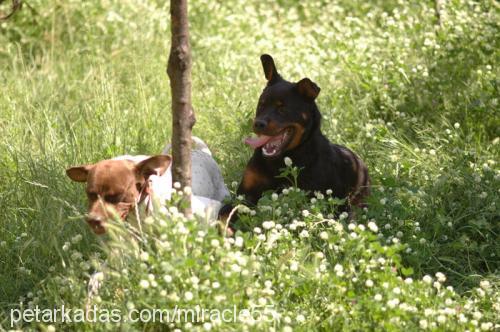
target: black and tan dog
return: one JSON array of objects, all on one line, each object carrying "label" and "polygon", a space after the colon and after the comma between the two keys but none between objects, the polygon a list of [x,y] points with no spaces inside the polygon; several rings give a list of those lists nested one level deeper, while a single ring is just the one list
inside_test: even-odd
[{"label": "black and tan dog", "polygon": [[[255,150],[247,165],[241,182],[237,190],[237,195],[244,195],[246,202],[250,205],[255,205],[266,190],[280,190],[291,184],[285,179],[277,177],[284,166],[284,157],[292,158],[293,164],[302,169],[298,177],[298,187],[309,192],[319,191],[324,193],[331,188],[334,197],[346,199],[346,204],[340,209],[347,212],[351,206],[359,206],[369,193],[370,181],[367,168],[361,159],[348,148],[331,143],[321,132],[321,115],[315,101],[321,89],[307,77],[295,83],[284,80],[278,73],[272,57],[264,53],[261,58],[265,76],[268,82],[259,99],[253,129],[257,137],[245,141]],[[221,210],[219,215],[224,221],[232,209],[232,205],[226,205]]]}]

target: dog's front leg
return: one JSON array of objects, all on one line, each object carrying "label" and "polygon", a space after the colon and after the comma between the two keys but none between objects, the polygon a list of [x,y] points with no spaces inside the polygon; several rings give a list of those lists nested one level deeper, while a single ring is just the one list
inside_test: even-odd
[{"label": "dog's front leg", "polygon": [[[272,188],[272,182],[258,166],[253,163],[251,158],[246,168],[241,182],[237,190],[237,196],[243,196],[245,205],[251,206],[255,206],[261,197],[263,192]],[[219,220],[223,221],[225,225],[226,225],[231,229],[238,218],[237,211],[233,211],[234,207],[233,202],[222,207],[219,213]]]}]

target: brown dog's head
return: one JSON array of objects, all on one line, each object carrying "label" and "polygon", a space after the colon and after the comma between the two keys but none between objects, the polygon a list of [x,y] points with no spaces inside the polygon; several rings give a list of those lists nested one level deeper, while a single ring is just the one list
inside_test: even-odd
[{"label": "brown dog's head", "polygon": [[105,231],[105,226],[106,220],[112,216],[113,212],[119,215],[124,220],[127,216],[130,209],[134,207],[136,203],[142,199],[141,195],[145,195],[149,194],[148,178],[152,175],[162,175],[168,168],[171,162],[171,157],[164,155],[158,155],[146,159],[136,164],[130,160],[104,160],[94,164],[72,167],[66,170],[66,174],[74,181],[87,183],[86,190],[88,201],[88,211],[86,220],[92,229],[96,234],[103,234]]},{"label": "brown dog's head", "polygon": [[260,96],[254,121],[253,128],[258,137],[246,139],[246,143],[255,149],[262,148],[263,157],[272,158],[282,156],[285,152],[295,148],[308,137],[309,133],[319,127],[321,116],[315,102],[320,90],[318,86],[308,78],[304,78],[298,82],[294,83],[284,80],[278,73],[273,58],[269,55],[265,54],[260,57],[267,81],[267,85]]}]

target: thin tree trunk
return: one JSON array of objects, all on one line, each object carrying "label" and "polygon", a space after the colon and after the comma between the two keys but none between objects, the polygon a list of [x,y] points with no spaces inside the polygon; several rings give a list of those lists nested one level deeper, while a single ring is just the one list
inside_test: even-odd
[{"label": "thin tree trunk", "polygon": [[[174,182],[179,182],[182,188],[187,186],[191,187],[191,132],[195,122],[194,114],[191,103],[191,54],[189,40],[188,11],[187,0],[170,0],[171,26],[171,47],[168,61],[167,72],[170,80],[171,94],[172,99],[171,103],[172,113],[172,154],[173,160],[172,173]],[[190,204],[190,200],[186,200],[189,207],[185,212],[186,215],[191,214]]]},{"label": "thin tree trunk", "polygon": [[445,4],[445,0],[435,0],[435,13],[438,27],[442,27],[444,18],[443,16],[444,14],[443,12]]}]

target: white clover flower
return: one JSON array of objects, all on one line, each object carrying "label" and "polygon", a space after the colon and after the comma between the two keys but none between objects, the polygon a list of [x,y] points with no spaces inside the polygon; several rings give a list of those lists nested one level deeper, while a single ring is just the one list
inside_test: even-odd
[{"label": "white clover flower", "polygon": [[303,210],[302,213],[302,214],[304,217],[308,217],[310,214],[311,213],[307,210]]},{"label": "white clover flower", "polygon": [[374,296],[374,300],[377,301],[381,301],[382,299],[382,295],[381,294],[377,294]]},{"label": "white clover flower", "polygon": [[327,195],[332,195],[333,193],[334,192],[330,189],[327,189],[326,192]]},{"label": "white clover flower", "polygon": [[440,283],[444,283],[446,281],[446,277],[443,273],[439,272],[438,271],[435,275],[437,279]]},{"label": "white clover flower", "polygon": [[419,322],[419,324],[420,328],[425,329],[429,328],[428,327],[428,323],[427,320],[421,319]]},{"label": "white clover flower", "polygon": [[326,231],[322,231],[319,235],[322,240],[328,240],[329,236],[327,232]]},{"label": "white clover flower", "polygon": [[325,256],[323,252],[320,251],[315,253],[316,258],[321,259],[323,259]]},{"label": "white clover flower", "polygon": [[145,289],[149,288],[150,285],[148,281],[143,279],[144,280],[140,280],[139,285],[141,288]]},{"label": "white clover flower", "polygon": [[387,203],[387,199],[386,198],[382,198],[381,200],[380,198],[380,202],[383,206],[384,205]]},{"label": "white clover flower", "polygon": [[349,223],[348,228],[348,229],[352,231],[353,230],[357,227],[356,226],[354,223]]},{"label": "white clover flower", "polygon": [[399,287],[395,287],[393,290],[394,293],[397,294],[401,294],[401,289]]},{"label": "white clover flower", "polygon": [[305,318],[302,314],[298,314],[300,315],[297,315],[296,320],[298,323],[302,323],[305,322]]},{"label": "white clover flower", "polygon": [[298,262],[296,261],[291,261],[290,264],[290,270],[294,272],[297,271],[298,271]]},{"label": "white clover flower", "polygon": [[218,240],[216,239],[212,239],[211,242],[211,246],[215,248],[219,247],[220,244]]},{"label": "white clover flower", "polygon": [[65,242],[62,248],[64,252],[65,251],[68,251],[70,247],[70,243],[69,242]]},{"label": "white clover flower", "polygon": [[271,196],[271,198],[273,201],[277,201],[279,197],[277,193],[273,193]]},{"label": "white clover flower", "polygon": [[234,181],[231,183],[231,185],[234,189],[235,188],[238,186],[238,182]]},{"label": "white clover flower", "polygon": [[192,194],[192,188],[190,186],[186,186],[185,188],[184,186],[183,192],[184,190],[184,194],[188,195],[188,196]]},{"label": "white clover flower", "polygon": [[340,221],[341,220],[347,219],[349,215],[348,214],[347,212],[342,212],[339,217]]},{"label": "white clover flower", "polygon": [[434,149],[430,149],[429,152],[429,154],[435,156],[436,155],[436,151]]},{"label": "white clover flower", "polygon": [[275,227],[275,222],[273,221],[264,221],[262,225],[263,228],[267,230],[271,229]]},{"label": "white clover flower", "polygon": [[143,261],[147,261],[149,259],[149,255],[148,252],[144,252],[144,251],[140,253],[140,259]]},{"label": "white clover flower", "polygon": [[481,323],[481,330],[485,331],[490,330],[492,329],[493,325],[493,323],[489,322],[483,322],[485,323]]},{"label": "white clover flower", "polygon": [[389,300],[387,303],[388,307],[390,308],[394,308],[399,305],[400,302],[398,298],[396,298]]},{"label": "white clover flower", "polygon": [[46,329],[47,332],[55,332],[56,330],[56,328],[52,325],[48,325]]},{"label": "white clover flower", "polygon": [[212,287],[213,289],[217,289],[220,288],[220,283],[216,281],[212,283]]},{"label": "white clover flower", "polygon": [[454,125],[455,130],[456,129],[459,129],[460,127],[460,123],[456,122]]},{"label": "white clover flower", "polygon": [[179,182],[175,182],[174,181],[173,186],[175,189],[180,189],[181,188],[181,184]]},{"label": "white clover flower", "polygon": [[424,316],[428,317],[429,316],[433,315],[434,314],[434,310],[429,308],[426,308],[424,311]]},{"label": "white clover flower", "polygon": [[256,226],[253,230],[254,233],[259,234],[261,233],[261,228],[257,227]]},{"label": "white clover flower", "polygon": [[293,163],[291,158],[287,157],[285,157],[284,160],[285,165],[288,167],[292,166],[292,162]]},{"label": "white clover flower", "polygon": [[304,229],[304,230],[301,231],[299,235],[300,236],[298,237],[305,238],[309,237],[309,233],[308,231]]},{"label": "white clover flower", "polygon": [[293,330],[293,328],[291,326],[287,325],[286,324],[283,328],[283,332],[292,332]]},{"label": "white clover flower", "polygon": [[374,283],[371,279],[367,279],[365,283],[366,287],[373,287]]},{"label": "white clover flower", "polygon": [[442,324],[446,322],[446,316],[442,315],[438,315],[437,320],[438,323]]},{"label": "white clover flower", "polygon": [[345,274],[344,273],[342,265],[338,264],[337,263],[334,267],[334,271],[335,271],[337,276],[340,277],[341,277]]},{"label": "white clover flower", "polygon": [[81,241],[82,239],[82,235],[80,234],[75,235],[77,236],[72,237],[71,242],[75,244]]},{"label": "white clover flower", "polygon": [[166,283],[170,283],[171,282],[173,278],[169,275],[165,275],[163,278],[163,279]]},{"label": "white clover flower", "polygon": [[370,221],[367,225],[370,230],[375,233],[379,232],[378,231],[378,226],[374,223],[376,222]]},{"label": "white clover flower", "polygon": [[243,245],[244,241],[242,237],[239,236],[235,238],[235,246],[239,247],[243,247]]},{"label": "white clover flower", "polygon": [[231,265],[231,270],[236,273],[242,272],[241,271],[242,269],[240,265],[236,264],[232,264],[234,265]]},{"label": "white clover flower", "polygon": [[488,290],[491,286],[490,282],[487,280],[482,280],[480,283],[480,287],[485,290]]},{"label": "white clover flower", "polygon": [[184,298],[188,301],[191,301],[194,297],[193,293],[189,291],[188,291],[184,294]]},{"label": "white clover flower", "polygon": [[407,278],[404,280],[405,284],[412,284],[413,283],[413,279],[411,278]]},{"label": "white clover flower", "polygon": [[203,323],[203,329],[206,331],[210,331],[212,328],[212,324],[208,322],[204,322],[206,323]]}]

